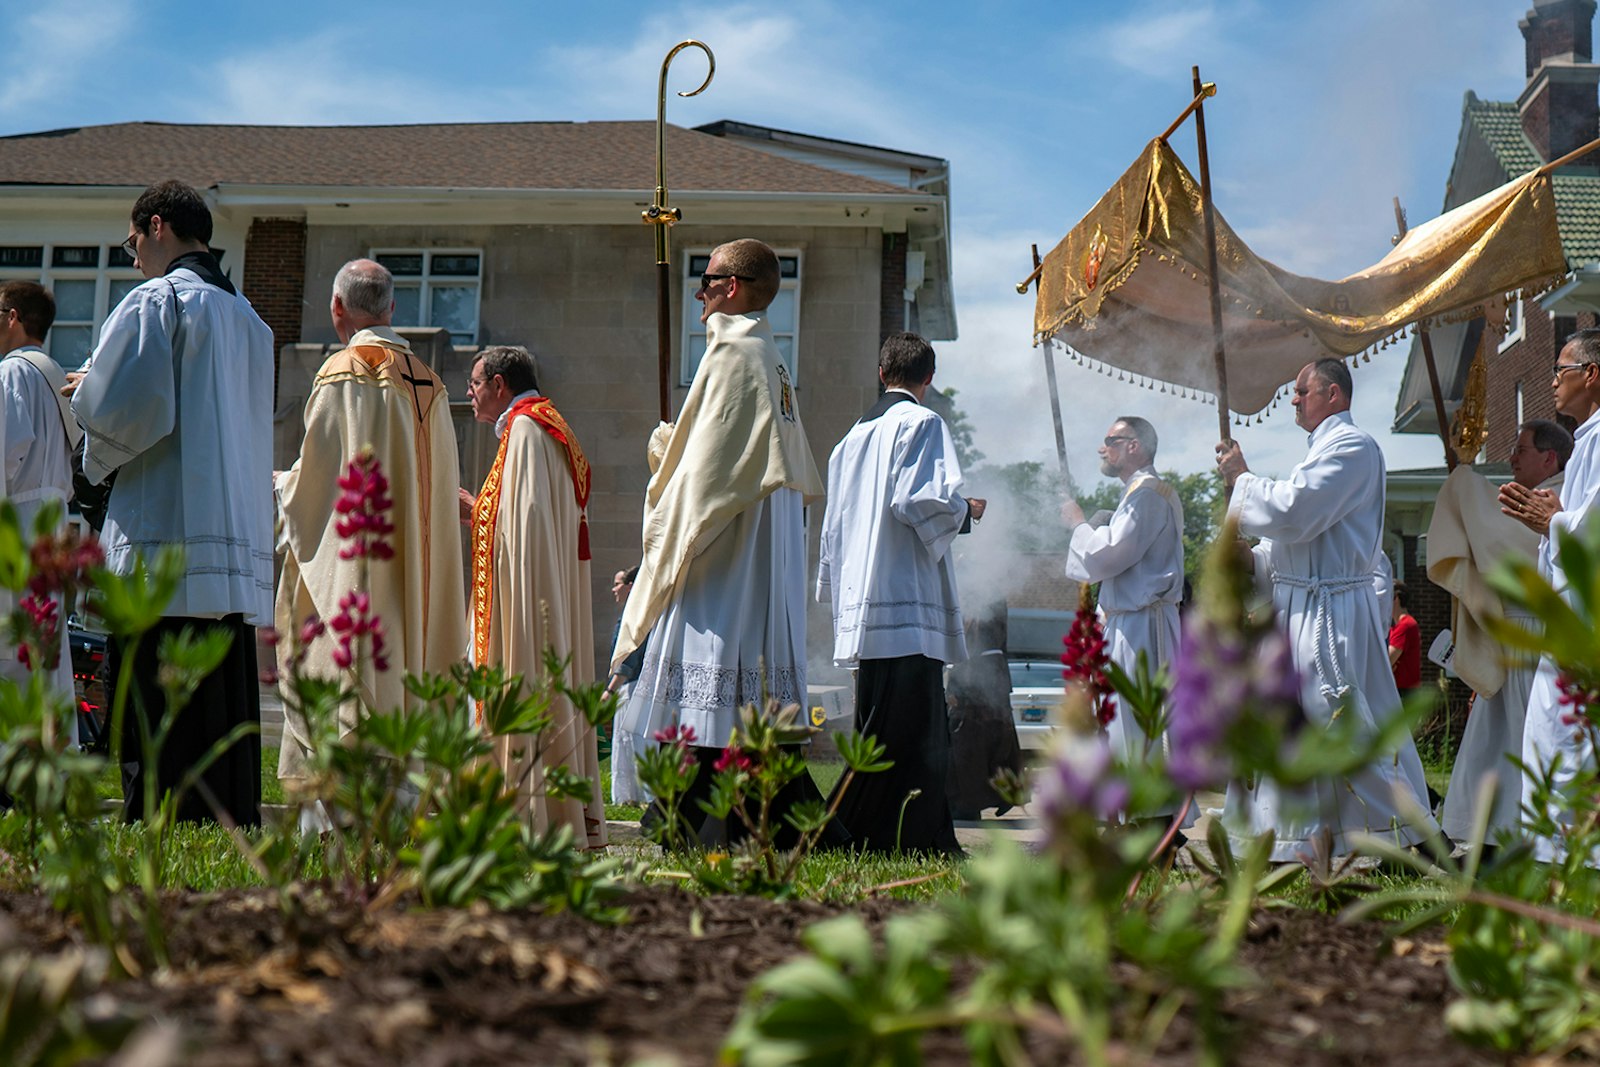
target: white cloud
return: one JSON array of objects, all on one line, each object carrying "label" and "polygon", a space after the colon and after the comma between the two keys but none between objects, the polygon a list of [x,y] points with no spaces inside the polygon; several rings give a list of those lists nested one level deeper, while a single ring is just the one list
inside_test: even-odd
[{"label": "white cloud", "polygon": [[[549,51],[544,81],[554,91],[575,93],[566,106],[589,117],[638,118],[653,114],[661,61],[675,44],[688,37],[702,40],[716,55],[716,74],[705,94],[688,100],[668,95],[667,121],[691,126],[721,118],[736,118],[823,135],[903,147],[908,138],[921,139],[896,82],[883,79],[880,52],[885,37],[870,28],[875,16],[862,10],[846,11],[833,4],[816,2],[786,5],[779,14],[764,4],[738,4],[713,10],[697,2],[645,19],[631,40],[555,48]],[[669,75],[668,94],[696,88],[706,73],[704,55],[687,49],[675,58]]]},{"label": "white cloud", "polygon": [[436,77],[435,72],[377,61],[352,61],[368,54],[368,46],[350,30],[333,29],[222,55],[211,64],[206,81],[212,92],[183,100],[189,121],[241,124],[302,125],[411,123],[437,121],[490,121],[499,101],[495,95],[453,89]]},{"label": "white cloud", "polygon": [[94,83],[105,76],[107,59],[132,26],[134,7],[114,0],[55,0],[8,29],[11,39],[11,57],[0,77],[0,123],[12,118],[27,119],[42,104],[58,100],[79,85]]}]

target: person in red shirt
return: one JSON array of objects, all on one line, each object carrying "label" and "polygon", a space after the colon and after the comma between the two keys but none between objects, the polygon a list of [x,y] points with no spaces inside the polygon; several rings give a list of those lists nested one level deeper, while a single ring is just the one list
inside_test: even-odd
[{"label": "person in red shirt", "polygon": [[1407,589],[1403,581],[1395,581],[1393,588],[1392,624],[1388,638],[1388,651],[1397,686],[1403,699],[1421,685],[1421,642],[1418,622],[1409,612]]}]

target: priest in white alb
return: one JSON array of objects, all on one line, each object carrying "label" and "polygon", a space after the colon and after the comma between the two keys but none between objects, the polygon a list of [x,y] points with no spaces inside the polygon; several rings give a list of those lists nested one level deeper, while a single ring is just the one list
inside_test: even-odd
[{"label": "priest in white alb", "polygon": [[[15,506],[24,539],[32,540],[35,519],[51,503],[59,507],[58,532],[67,526],[67,502],[71,492],[70,453],[82,434],[61,391],[66,384],[65,371],[40,347],[56,316],[53,294],[34,281],[0,282],[0,406],[0,477],[5,497]],[[59,657],[54,669],[45,668],[52,690],[63,700],[75,703],[72,664],[65,620],[74,607],[58,605]],[[0,642],[0,675],[26,685],[29,670],[9,643]],[[0,618],[10,613],[14,597],[9,591],[0,590]]]},{"label": "priest in white alb", "polygon": [[[1068,498],[1061,512],[1071,532],[1065,571],[1068,578],[1081,583],[1101,583],[1098,599],[1109,658],[1132,676],[1142,652],[1152,672],[1171,662],[1177,650],[1179,633],[1178,605],[1182,601],[1184,580],[1183,508],[1176,492],[1153,468],[1158,444],[1155,428],[1141,416],[1124,416],[1111,424],[1099,450],[1102,473],[1120,479],[1126,487],[1108,523],[1097,527],[1089,524],[1077,502]],[[1125,763],[1143,763],[1163,738],[1148,739],[1116,696],[1112,696],[1113,717],[1106,730],[1116,758]],[[1169,815],[1176,807],[1134,813],[1139,816]]]},{"label": "priest in white alb", "polygon": [[[497,346],[484,349],[473,367],[469,384],[475,418],[494,425],[500,443],[494,462],[472,506],[472,662],[522,676],[531,689],[544,680],[547,649],[566,661],[565,682],[571,688],[595,682],[590,555],[586,512],[593,472],[574,432],[549,398],[540,393],[533,354],[521,347]],[[597,848],[606,843],[596,731],[567,697],[555,693],[548,710],[552,723],[537,736],[509,735],[494,737],[494,756],[532,831],[542,834],[564,825],[571,828],[578,847]],[[590,783],[587,798],[550,796],[545,787],[547,769],[559,766]]]},{"label": "priest in white alb", "polygon": [[649,445],[651,470],[644,506],[641,565],[610,660],[613,672],[641,644],[646,650],[640,673],[614,731],[613,760],[630,759],[654,733],[675,726],[692,731],[700,772],[679,810],[706,842],[738,835],[738,824],[724,828],[704,818],[696,802],[709,792],[714,762],[732,735],[740,709],[773,698],[781,705],[806,703],[806,580],[805,505],[822,497],[823,484],[801,422],[795,388],[764,313],[781,287],[778,257],[761,241],[742,239],[715,248],[697,291],[708,344],[676,423],[658,425]]},{"label": "priest in white alb", "polygon": [[[1453,596],[1454,670],[1475,692],[1439,817],[1444,832],[1459,843],[1471,840],[1479,813],[1476,799],[1486,780],[1493,782],[1486,819],[1486,840],[1491,847],[1501,835],[1517,833],[1521,822],[1521,772],[1513,761],[1521,759],[1525,716],[1537,660],[1512,652],[1488,634],[1490,620],[1505,619],[1529,629],[1536,625],[1529,612],[1506,604],[1487,584],[1486,575],[1503,559],[1519,557],[1537,560],[1541,536],[1500,510],[1497,487],[1465,462],[1450,473],[1439,494],[1427,534],[1428,576]],[[1522,423],[1510,461],[1516,485],[1558,493],[1573,445],[1571,434],[1553,421],[1538,419]]]},{"label": "priest in white alb", "polygon": [[855,729],[885,747],[890,769],[856,777],[838,801],[838,817],[854,843],[870,851],[958,852],[948,788],[951,743],[943,675],[945,666],[968,658],[951,549],[954,538],[984,513],[986,502],[961,496],[962,474],[949,430],[938,414],[922,404],[935,372],[935,350],[915,333],[894,333],[883,342],[878,365],[884,393],[837,445],[829,461],[827,510],[823,520],[816,598],[832,607],[835,665],[856,670]]},{"label": "priest in white alb", "polygon": [[[302,667],[309,674],[343,679],[354,687],[355,699],[340,708],[340,736],[353,731],[360,715],[414,706],[416,699],[403,685],[405,674],[440,673],[465,657],[467,640],[458,502],[459,474],[456,441],[443,382],[392,328],[393,282],[389,271],[377,262],[361,259],[346,263],[335,276],[330,309],[334,331],[345,347],[329,356],[315,376],[306,404],[304,440],[297,461],[276,479],[285,555],[275,602],[280,671],[287,686],[295,636],[310,615],[327,622],[342,611],[341,601],[365,580],[371,610],[383,627],[387,665],[377,663],[370,647],[359,647],[347,663],[332,632],[310,643]],[[390,486],[393,559],[345,558],[346,542],[338,535],[340,478],[362,450],[370,448]],[[287,700],[278,774],[287,785],[306,779],[312,738],[307,724]],[[303,826],[321,826],[314,815]]]},{"label": "priest in white alb", "polygon": [[[1339,360],[1323,359],[1304,366],[1295,381],[1293,399],[1297,424],[1309,434],[1308,455],[1282,480],[1250,473],[1238,444],[1230,440],[1217,445],[1218,469],[1234,486],[1230,507],[1242,534],[1263,539],[1251,555],[1258,587],[1269,587],[1279,623],[1286,628],[1302,683],[1301,704],[1312,723],[1327,724],[1335,713],[1353,715],[1371,732],[1399,711],[1400,699],[1387,654],[1387,621],[1380,609],[1375,583],[1383,529],[1385,462],[1377,441],[1354,425],[1349,413],[1352,392],[1349,369]],[[1231,835],[1248,839],[1270,829],[1276,832],[1274,860],[1305,858],[1320,836],[1333,856],[1350,852],[1354,832],[1380,834],[1401,847],[1420,844],[1439,832],[1428,806],[1423,768],[1409,733],[1399,747],[1346,778],[1318,782],[1304,790],[1284,791],[1271,781],[1229,787],[1224,817]]]},{"label": "priest in white alb", "polygon": [[[1581,537],[1600,515],[1600,337],[1600,329],[1588,328],[1574,332],[1560,351],[1552,375],[1553,396],[1557,412],[1578,422],[1560,494],[1540,489],[1530,489],[1513,482],[1501,488],[1500,501],[1504,512],[1542,535],[1539,550],[1539,570],[1559,593],[1569,597],[1567,578],[1557,553],[1561,535]],[[1562,702],[1557,665],[1548,657],[1540,659],[1531,688],[1524,726],[1522,760],[1525,766],[1541,774],[1549,772],[1555,792],[1548,814],[1560,825],[1573,823],[1577,804],[1589,805],[1593,800],[1573,798],[1573,791],[1586,788],[1585,779],[1594,772],[1596,755],[1585,733],[1565,720],[1573,709]],[[1534,841],[1537,858],[1548,862],[1565,856],[1563,842],[1540,836]],[[1531,778],[1523,776],[1523,808],[1531,808],[1534,800]],[[1600,867],[1599,849],[1588,863]]]}]

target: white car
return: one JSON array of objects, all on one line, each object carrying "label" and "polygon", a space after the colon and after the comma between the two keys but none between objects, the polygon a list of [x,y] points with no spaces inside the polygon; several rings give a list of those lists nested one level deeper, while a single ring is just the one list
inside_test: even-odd
[{"label": "white car", "polygon": [[1050,734],[1058,720],[1059,708],[1064,696],[1063,668],[1059,658],[1027,657],[1011,657],[1008,661],[1011,684],[1010,700],[1015,727],[1021,747],[1025,750],[1042,750],[1047,747]]}]

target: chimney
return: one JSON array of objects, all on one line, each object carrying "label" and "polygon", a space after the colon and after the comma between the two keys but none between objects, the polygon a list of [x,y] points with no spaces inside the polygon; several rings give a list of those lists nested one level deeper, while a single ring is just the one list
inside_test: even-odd
[{"label": "chimney", "polygon": [[1518,102],[1523,129],[1538,152],[1548,162],[1593,140],[1600,132],[1600,103],[1597,99],[1600,69],[1592,60],[1592,26],[1597,0],[1534,0],[1534,5],[1519,25],[1525,40],[1527,84]]}]

